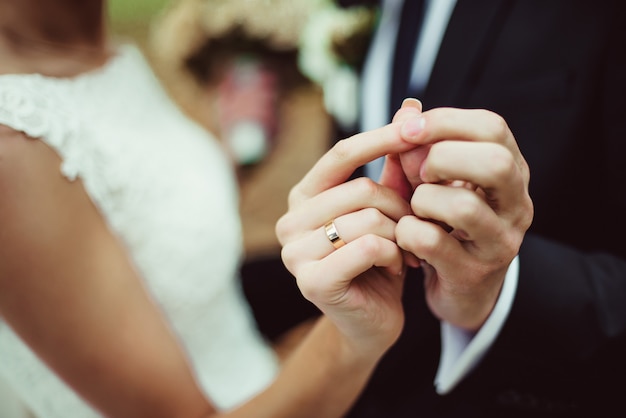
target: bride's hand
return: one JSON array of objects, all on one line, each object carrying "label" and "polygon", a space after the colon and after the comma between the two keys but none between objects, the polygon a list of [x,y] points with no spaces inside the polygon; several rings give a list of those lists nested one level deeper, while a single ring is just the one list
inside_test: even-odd
[{"label": "bride's hand", "polygon": [[299,183],[290,191],[288,211],[277,222],[276,233],[283,247],[282,255],[285,265],[294,276],[303,295],[320,309],[358,351],[378,355],[390,347],[399,336],[404,322],[401,300],[405,269],[402,254],[395,242],[395,230],[398,219],[411,213],[410,204],[392,189],[363,178],[346,181],[355,169],[368,162],[389,153],[398,153],[415,146],[400,139],[400,124],[396,123],[340,141],[324,155]]}]

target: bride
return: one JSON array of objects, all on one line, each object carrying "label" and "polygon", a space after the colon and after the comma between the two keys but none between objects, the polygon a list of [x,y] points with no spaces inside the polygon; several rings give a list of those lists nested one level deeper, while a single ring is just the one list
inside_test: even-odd
[{"label": "bride", "polygon": [[[108,33],[103,0],[0,0],[0,237],[0,378],[18,407],[37,417],[199,417],[203,416],[280,417],[340,417],[351,405],[382,355],[398,337],[403,319],[400,306],[401,278],[384,282],[390,291],[368,299],[365,288],[344,303],[331,303],[329,290],[348,289],[350,282],[334,272],[307,283],[308,296],[326,314],[282,365],[258,332],[236,280],[242,251],[236,184],[233,171],[217,140],[186,117],[172,104],[135,45],[114,43]],[[394,248],[383,257],[359,265],[375,262],[391,270],[402,271],[401,253]],[[386,312],[385,322],[372,321],[370,313]],[[366,315],[353,315],[356,306]]]}]

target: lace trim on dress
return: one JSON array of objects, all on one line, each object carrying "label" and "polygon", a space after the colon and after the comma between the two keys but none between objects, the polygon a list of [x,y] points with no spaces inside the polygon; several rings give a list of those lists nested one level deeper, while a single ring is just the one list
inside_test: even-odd
[{"label": "lace trim on dress", "polygon": [[0,77],[0,122],[33,138],[42,139],[59,153],[63,159],[61,171],[69,180],[73,180],[79,175],[80,147],[68,146],[70,142],[75,141],[79,136],[80,127],[77,120],[70,111],[71,106],[67,105],[63,97],[54,89],[49,88],[49,83],[42,76],[34,75],[12,75]]}]

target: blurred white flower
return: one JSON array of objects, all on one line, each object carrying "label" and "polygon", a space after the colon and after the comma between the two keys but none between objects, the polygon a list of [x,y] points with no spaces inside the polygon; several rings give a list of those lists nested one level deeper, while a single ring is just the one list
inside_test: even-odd
[{"label": "blurred white flower", "polygon": [[354,69],[346,65],[337,68],[330,77],[326,79],[323,86],[324,104],[328,113],[332,115],[343,129],[348,130],[354,127],[357,122],[358,113],[359,83],[359,79],[358,75]]},{"label": "blurred white flower", "polygon": [[301,72],[308,78],[322,88],[326,111],[344,128],[351,128],[355,125],[358,112],[358,74],[351,61],[354,57],[341,56],[339,50],[354,55],[353,49],[358,49],[359,45],[350,45],[354,40],[362,41],[363,35],[368,36],[373,28],[373,9],[364,7],[356,7],[344,8],[338,7],[334,1],[326,0],[316,0],[316,5],[301,32],[298,54],[298,65]]},{"label": "blurred white flower", "polygon": [[334,52],[332,46],[332,37],[336,26],[341,20],[344,14],[332,1],[319,1],[321,7],[311,15],[301,33],[300,44],[298,59],[298,65],[303,74],[316,83],[322,85],[325,79],[330,76],[340,64],[340,58]]}]

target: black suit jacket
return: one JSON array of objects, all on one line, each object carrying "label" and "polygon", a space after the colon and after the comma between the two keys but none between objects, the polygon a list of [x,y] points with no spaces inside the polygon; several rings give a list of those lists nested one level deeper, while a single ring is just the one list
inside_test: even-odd
[{"label": "black suit jacket", "polygon": [[[626,386],[626,243],[626,105],[626,8],[620,0],[458,0],[426,90],[420,98],[426,109],[441,106],[490,109],[504,116],[532,170],[530,190],[535,206],[535,219],[520,251],[520,275],[517,293],[509,316],[500,335],[479,366],[449,394],[441,397],[434,392],[433,381],[440,353],[439,324],[425,306],[419,271],[413,271],[407,279],[404,301],[407,321],[402,337],[381,362],[370,383],[352,411],[350,417],[597,417],[626,416],[626,407],[620,397]],[[291,279],[284,275],[285,293],[268,297],[289,299],[290,320],[281,323],[275,309],[264,305],[264,298],[249,278],[243,280],[263,329],[273,336],[284,326],[316,312],[299,297]]]}]

